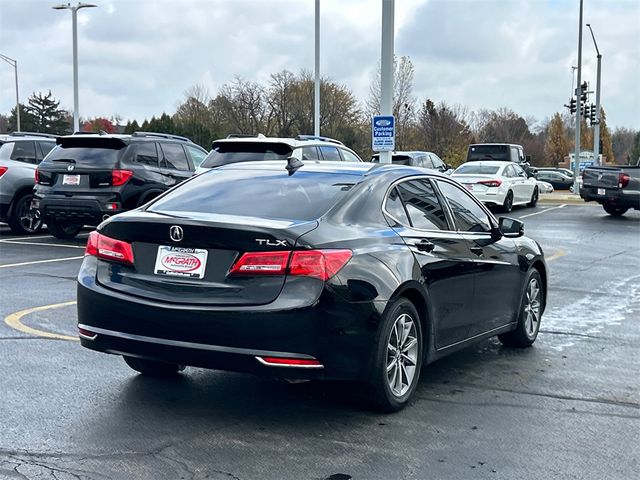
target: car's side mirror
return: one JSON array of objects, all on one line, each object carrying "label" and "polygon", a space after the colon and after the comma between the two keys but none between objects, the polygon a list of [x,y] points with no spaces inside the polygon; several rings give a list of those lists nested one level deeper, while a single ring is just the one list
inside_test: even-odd
[{"label": "car's side mirror", "polygon": [[521,221],[516,219],[505,217],[499,217],[499,228],[502,235],[508,238],[516,238],[520,237],[524,235],[524,223]]}]

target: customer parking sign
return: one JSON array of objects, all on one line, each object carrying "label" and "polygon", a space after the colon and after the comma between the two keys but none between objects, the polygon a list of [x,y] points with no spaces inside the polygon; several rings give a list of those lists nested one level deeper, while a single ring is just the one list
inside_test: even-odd
[{"label": "customer parking sign", "polygon": [[393,116],[372,116],[372,151],[393,151],[395,148],[395,120]]}]

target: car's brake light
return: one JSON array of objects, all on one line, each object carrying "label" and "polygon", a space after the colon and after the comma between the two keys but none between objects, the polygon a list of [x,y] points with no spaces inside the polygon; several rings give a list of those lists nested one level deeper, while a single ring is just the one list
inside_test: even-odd
[{"label": "car's brake light", "polygon": [[351,250],[337,250],[327,249],[325,250],[292,251],[248,252],[243,254],[230,270],[230,274],[267,275],[278,275],[305,276],[317,278],[326,281],[335,275],[348,261],[352,255]]},{"label": "car's brake light", "polygon": [[627,186],[628,185],[630,180],[630,176],[628,174],[624,173],[619,173],[619,188],[623,188]]},{"label": "car's brake light", "polygon": [[500,180],[483,180],[481,181],[476,182],[483,185],[484,185],[488,187],[499,187],[502,183],[502,181]]},{"label": "car's brake light", "polygon": [[9,167],[4,166],[0,166],[0,177],[1,177],[7,172],[8,168]]},{"label": "car's brake light", "polygon": [[296,276],[308,276],[318,278],[325,281],[334,276],[347,262],[351,257],[353,253],[349,250],[311,250],[309,251],[294,251],[289,266],[289,274]]},{"label": "car's brake light", "polygon": [[112,171],[112,186],[120,186],[126,183],[130,179],[133,174],[133,172],[129,170],[116,170],[118,169]]},{"label": "car's brake light", "polygon": [[275,357],[257,356],[256,359],[265,366],[288,367],[317,368],[323,368],[323,366],[318,360],[314,359],[287,358],[281,357]]},{"label": "car's brake light", "polygon": [[34,180],[36,185],[39,184],[39,171],[37,167],[36,168],[34,172]]},{"label": "car's brake light", "polygon": [[134,262],[134,258],[131,244],[123,241],[110,238],[95,231],[92,231],[89,236],[85,251],[85,256],[95,256],[104,259],[132,265]]},{"label": "car's brake light", "polygon": [[236,263],[231,267],[230,274],[258,274],[281,275],[285,273],[288,261],[290,255],[290,251],[276,251],[274,252],[250,252],[244,253]]}]

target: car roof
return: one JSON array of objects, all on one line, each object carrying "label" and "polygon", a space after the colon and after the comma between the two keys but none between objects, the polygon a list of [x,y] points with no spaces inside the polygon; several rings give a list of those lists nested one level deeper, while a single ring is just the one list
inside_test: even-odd
[{"label": "car roof", "polygon": [[[414,150],[416,151],[395,151],[391,152],[393,157],[394,156],[399,155],[397,156],[403,155],[412,157],[417,156],[421,156],[427,154],[433,153],[434,152],[426,151],[420,151]],[[381,154],[378,152],[379,153],[375,153],[371,156],[377,157]]]},{"label": "car roof", "polygon": [[[305,172],[329,173],[336,173],[360,176],[367,176],[389,174],[398,178],[415,175],[448,178],[448,176],[444,175],[439,172],[416,167],[392,164],[384,164],[368,162],[317,161],[303,161],[303,167]],[[241,170],[254,171],[258,170],[279,171],[283,171],[287,161],[282,160],[274,161],[270,160],[268,161],[258,161],[240,162],[228,164],[210,169],[206,172],[211,172],[221,170]]]},{"label": "car roof", "polygon": [[522,145],[518,144],[502,143],[477,143],[473,144],[470,144],[469,147],[484,146],[510,146],[521,147],[522,149]]},{"label": "car roof", "polygon": [[516,162],[507,161],[493,160],[477,160],[475,161],[466,162],[458,167],[459,168],[463,166],[469,165],[480,166],[488,166],[505,167],[510,164],[521,166]]},{"label": "car roof", "polygon": [[304,138],[274,137],[268,137],[260,134],[257,136],[232,136],[225,138],[217,139],[212,142],[213,144],[224,143],[263,143],[286,144],[293,148],[305,146],[330,146],[346,148],[346,149],[351,150],[342,143],[336,140],[323,137],[313,138],[314,137]]}]

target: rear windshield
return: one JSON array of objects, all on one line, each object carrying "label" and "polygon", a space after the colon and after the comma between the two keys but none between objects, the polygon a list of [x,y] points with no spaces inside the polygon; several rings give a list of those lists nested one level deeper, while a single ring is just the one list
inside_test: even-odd
[{"label": "rear windshield", "polygon": [[259,142],[225,142],[215,143],[214,141],[213,147],[201,166],[209,168],[220,166],[227,164],[250,161],[275,160],[285,160],[291,156],[293,150],[291,146],[283,143]]},{"label": "rear windshield", "polygon": [[114,167],[118,160],[118,156],[120,152],[125,146],[123,145],[118,148],[111,146],[104,148],[73,146],[66,147],[57,145],[49,154],[43,162],[43,164],[72,163],[77,166],[81,166],[93,168],[109,168]]},{"label": "rear windshield", "polygon": [[470,146],[468,152],[467,160],[509,160],[509,149],[507,145],[476,145],[474,146]]},{"label": "rear windshield", "polygon": [[149,207],[149,211],[162,213],[179,212],[205,213],[287,220],[307,221],[319,218],[348,193],[355,183],[359,181],[360,176],[347,174],[298,171],[290,177],[283,167],[283,171],[251,170],[214,170],[203,174],[187,182]]},{"label": "rear windshield", "polygon": [[466,164],[459,167],[455,170],[454,174],[461,174],[492,175],[497,173],[500,167],[496,166]]},{"label": "rear windshield", "polygon": [[[411,157],[406,155],[393,155],[392,158],[392,164],[403,165],[411,165]],[[380,159],[379,155],[376,155],[372,157],[371,162],[374,163],[379,163]]]}]

